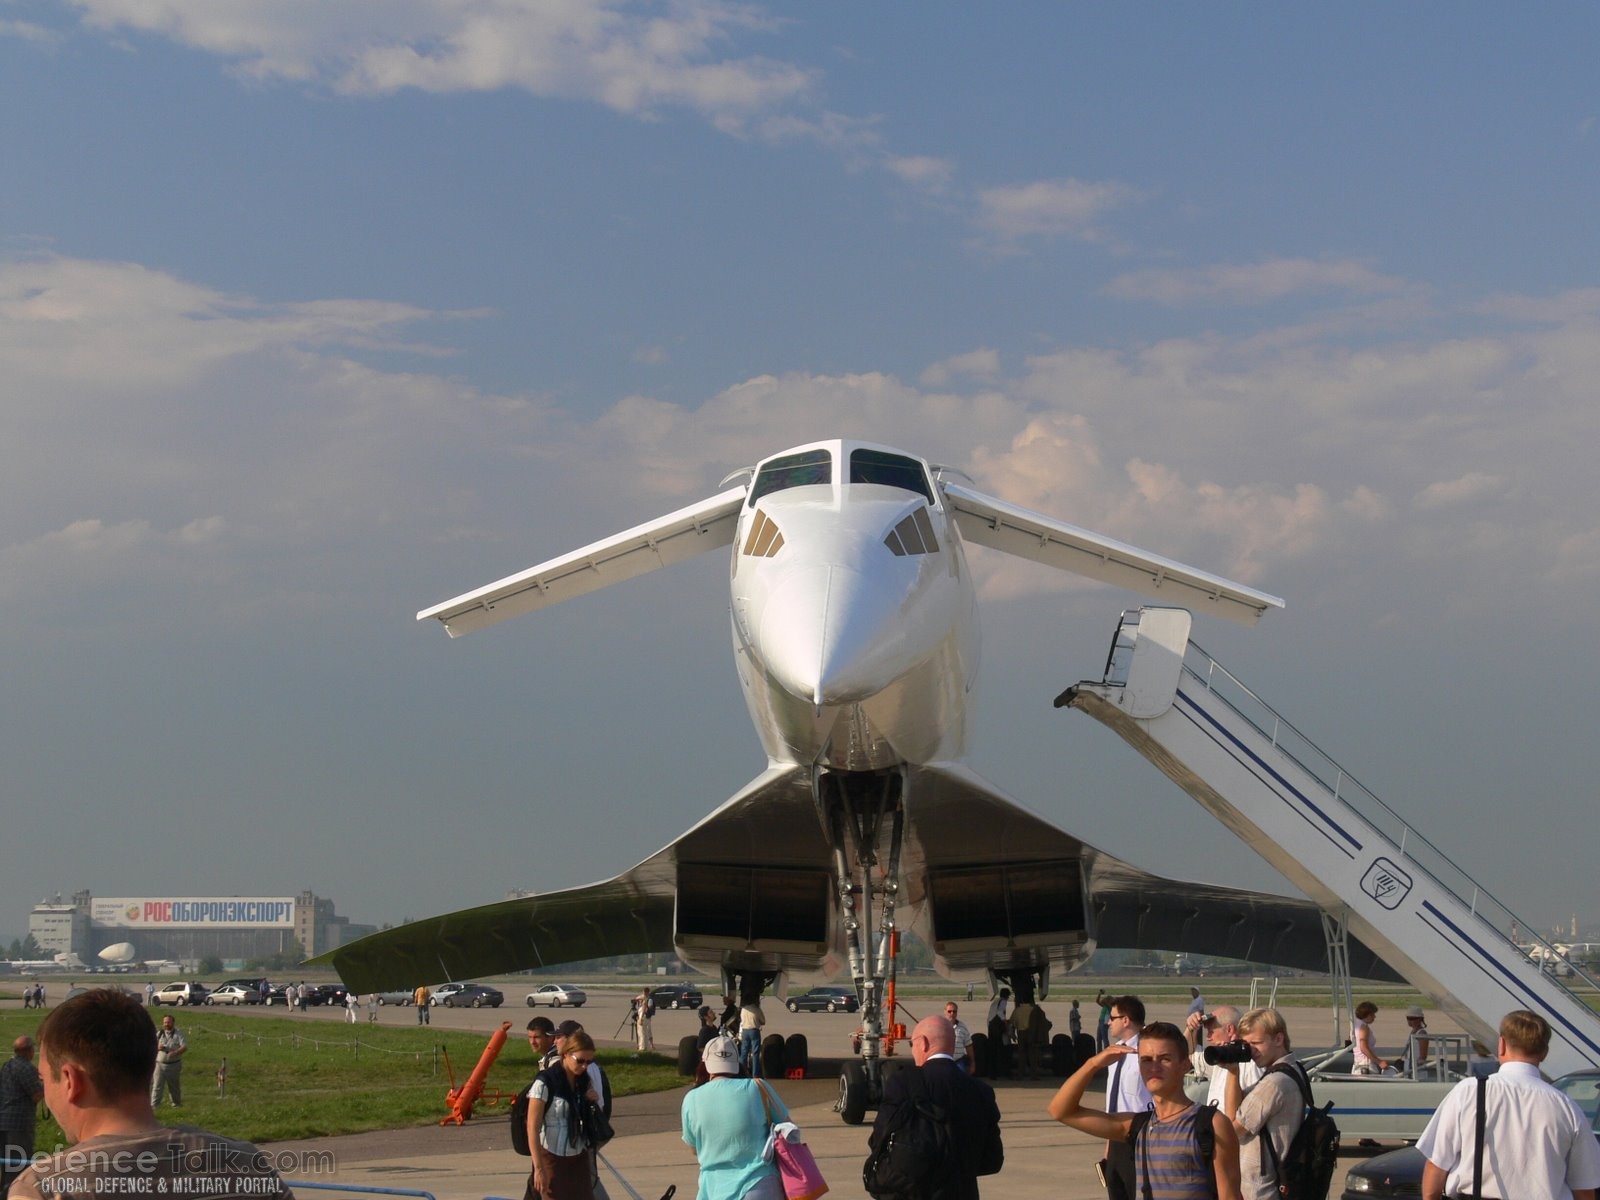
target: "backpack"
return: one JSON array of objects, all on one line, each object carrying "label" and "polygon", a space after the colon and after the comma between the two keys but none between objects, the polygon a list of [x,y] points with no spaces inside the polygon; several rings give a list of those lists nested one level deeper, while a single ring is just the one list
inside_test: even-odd
[{"label": "backpack", "polygon": [[1268,1073],[1279,1072],[1292,1076],[1298,1085],[1304,1105],[1303,1118],[1283,1158],[1279,1160],[1270,1136],[1263,1130],[1264,1148],[1271,1160],[1279,1194],[1285,1200],[1326,1200],[1336,1166],[1340,1142],[1340,1130],[1329,1114],[1335,1102],[1330,1101],[1320,1108],[1316,1107],[1311,1087],[1302,1067],[1296,1064],[1271,1067]]},{"label": "backpack", "polygon": [[510,1110],[510,1130],[512,1147],[515,1154],[531,1158],[531,1148],[528,1138],[528,1114],[532,1081],[520,1091],[512,1102]]},{"label": "backpack", "polygon": [[862,1177],[865,1190],[874,1197],[901,1200],[920,1200],[931,1195],[937,1183],[948,1176],[954,1153],[954,1144],[945,1108],[927,1096],[924,1084],[898,1111],[894,1123],[879,1146],[870,1153],[864,1164]]},{"label": "backpack", "polygon": [[[1214,1166],[1215,1125],[1218,1109],[1215,1104],[1200,1106],[1206,1116],[1196,1121],[1194,1128],[1196,1146],[1206,1174],[1208,1194],[1214,1198],[1217,1194]],[[1139,1136],[1153,1115],[1152,1110],[1147,1110],[1134,1114],[1128,1137],[1129,1149],[1136,1161]],[[1152,1194],[1147,1178],[1143,1186],[1143,1200],[1150,1200]]]}]

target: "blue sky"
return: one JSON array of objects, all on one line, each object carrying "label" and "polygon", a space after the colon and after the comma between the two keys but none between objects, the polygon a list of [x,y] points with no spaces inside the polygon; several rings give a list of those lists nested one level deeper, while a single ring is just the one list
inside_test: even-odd
[{"label": "blue sky", "polygon": [[[867,436],[967,469],[981,489],[1284,595],[1290,607],[1248,632],[1201,621],[1195,639],[1532,922],[1600,917],[1588,880],[1597,763],[1589,718],[1600,651],[1586,603],[1600,572],[1593,449],[1600,444],[1600,140],[1595,9],[1571,3],[1515,12],[1487,4],[846,6],[403,0],[349,6],[258,0],[0,0],[0,601],[4,601],[0,928],[20,933],[31,901],[83,885],[109,895],[322,892],[357,920],[381,922],[604,877],[654,852],[761,768],[729,659],[723,566],[708,559],[455,643],[411,620],[417,609],[712,492],[725,472],[817,436]],[[1048,706],[1056,690],[1097,672],[1125,596],[981,553],[986,661],[973,763],[1025,803],[1108,850],[1159,871],[1259,887],[1275,878],[1105,730]]]}]

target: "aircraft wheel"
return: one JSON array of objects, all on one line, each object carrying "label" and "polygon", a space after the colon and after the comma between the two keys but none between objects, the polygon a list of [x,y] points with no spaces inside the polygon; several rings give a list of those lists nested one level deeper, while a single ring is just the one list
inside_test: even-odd
[{"label": "aircraft wheel", "polygon": [[982,1078],[991,1077],[992,1067],[989,1038],[987,1034],[979,1032],[972,1035],[972,1046],[976,1076]]},{"label": "aircraft wheel", "polygon": [[786,1064],[784,1039],[781,1035],[771,1034],[764,1038],[760,1048],[762,1072],[768,1079],[780,1079],[784,1077]]},{"label": "aircraft wheel", "polygon": [[1094,1056],[1097,1051],[1096,1041],[1093,1035],[1085,1033],[1080,1033],[1074,1037],[1075,1058],[1080,1065]]},{"label": "aircraft wheel", "polygon": [[792,1034],[784,1041],[784,1055],[786,1068],[790,1071],[798,1070],[804,1072],[808,1069],[809,1061],[807,1038],[802,1034]]},{"label": "aircraft wheel", "polygon": [[1051,1041],[1051,1066],[1055,1075],[1063,1078],[1076,1069],[1078,1065],[1074,1056],[1072,1038],[1066,1034],[1056,1034]]},{"label": "aircraft wheel", "polygon": [[691,1034],[681,1037],[678,1045],[677,1070],[681,1076],[692,1077],[696,1074],[696,1066],[699,1060],[698,1035]]},{"label": "aircraft wheel", "polygon": [[862,1125],[866,1113],[868,1101],[868,1083],[864,1066],[858,1062],[848,1062],[842,1067],[838,1108],[844,1123],[851,1125]]}]

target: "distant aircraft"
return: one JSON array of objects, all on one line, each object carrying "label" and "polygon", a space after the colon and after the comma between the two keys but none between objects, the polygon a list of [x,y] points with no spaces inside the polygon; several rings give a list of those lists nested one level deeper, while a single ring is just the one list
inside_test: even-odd
[{"label": "distant aircraft", "polygon": [[36,960],[11,960],[9,966],[18,973],[33,974],[43,972],[68,971],[87,971],[90,967],[74,951],[61,952],[48,959]]},{"label": "distant aircraft", "polygon": [[[1170,949],[1316,969],[1328,967],[1320,913],[1313,903],[1157,878],[1085,844],[1025,809],[966,767],[968,704],[978,657],[974,585],[962,544],[968,541],[1248,625],[1281,599],[990,497],[947,478],[955,473],[885,446],[838,439],[795,447],[727,477],[741,482],[704,500],[419,613],[458,636],[722,547],[732,546],[731,613],[735,666],[769,766],[748,785],[677,840],[613,880],[548,895],[521,897],[398,927],[343,946],[323,956],[360,993],[665,947],[722,978],[725,993],[755,998],[789,972],[851,975],[863,1005],[863,1059],[845,1066],[840,1109],[853,1124],[878,1098],[886,987],[893,976],[893,934],[906,927],[920,933],[946,976],[985,970],[1021,998],[1047,995],[1051,970],[1077,967],[1099,946]],[[1365,947],[1354,945],[1351,972],[1393,978]]]}]

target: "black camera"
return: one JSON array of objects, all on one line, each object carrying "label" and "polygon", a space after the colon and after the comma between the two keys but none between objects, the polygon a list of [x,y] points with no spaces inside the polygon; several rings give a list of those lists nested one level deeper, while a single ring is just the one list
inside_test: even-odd
[{"label": "black camera", "polygon": [[1209,1065],[1230,1064],[1240,1064],[1251,1061],[1251,1053],[1249,1045],[1240,1040],[1218,1046],[1208,1045],[1203,1048],[1204,1061]]}]

